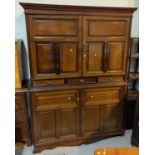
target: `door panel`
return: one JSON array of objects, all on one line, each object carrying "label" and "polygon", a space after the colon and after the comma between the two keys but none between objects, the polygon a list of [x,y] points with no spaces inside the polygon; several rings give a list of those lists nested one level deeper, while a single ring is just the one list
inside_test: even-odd
[{"label": "door panel", "polygon": [[55,71],[55,53],[54,44],[37,44],[36,51],[37,59],[36,57],[37,61],[37,67],[38,73],[54,73]]},{"label": "door panel", "polygon": [[84,47],[88,46],[88,48],[84,48],[84,52],[83,59],[84,68],[83,72],[84,76],[95,76],[114,75],[124,75],[126,71],[128,52],[128,45],[129,23],[129,19],[124,17],[99,17],[95,16],[89,17],[85,16],[83,22],[83,41]]},{"label": "door panel", "polygon": [[38,119],[37,117],[38,125],[38,130],[39,140],[43,139],[47,139],[56,138],[56,113],[53,109],[53,111],[47,112],[42,112],[38,113]]},{"label": "door panel", "polygon": [[65,90],[67,91],[60,91],[42,92],[32,93],[32,97],[33,115],[33,129],[34,141],[49,140],[58,140],[66,138],[73,138],[79,135],[79,104],[77,98],[79,98],[79,96],[78,91],[74,90],[69,91]]},{"label": "door panel", "polygon": [[61,45],[60,54],[61,58],[60,63],[61,69],[61,73],[75,73],[77,72],[78,74],[79,68],[79,59],[78,48],[79,50],[78,44],[74,43],[62,43]]},{"label": "door panel", "polygon": [[125,59],[124,55],[125,51],[125,47],[124,42],[109,42],[108,45],[108,56],[107,60],[108,58],[107,70],[105,71],[110,72],[121,72],[121,74],[124,70],[124,59]]},{"label": "door panel", "polygon": [[48,18],[50,19],[36,19],[34,20],[35,30],[35,35],[40,36],[74,36],[78,35],[78,29],[79,25],[78,24],[78,20],[74,19],[52,19]]},{"label": "door panel", "polygon": [[92,42],[88,43],[88,50],[86,54],[86,57],[84,57],[84,75],[90,76],[93,75],[101,75],[103,74],[104,66],[104,44],[105,43],[101,42],[90,43]]},{"label": "door panel", "polygon": [[125,26],[126,22],[124,21],[118,21],[112,20],[114,21],[104,20],[89,20],[88,23],[88,29],[89,27],[88,32],[89,36],[109,36],[113,35],[116,36],[120,36],[125,34]]},{"label": "door panel", "polygon": [[80,50],[82,46],[82,18],[83,17],[79,16],[51,15],[47,16],[48,15],[41,15],[39,16],[33,15],[28,18],[30,24],[29,26],[31,30],[30,39],[31,37],[30,48],[31,70],[31,77],[34,79],[43,79],[58,78],[77,77],[81,76],[81,50]]},{"label": "door panel", "polygon": [[100,129],[100,109],[98,105],[94,106],[87,106],[86,105],[84,114],[83,129],[83,133],[86,137],[88,135],[92,135],[98,133],[99,133]]},{"label": "door panel", "polygon": [[34,62],[32,62],[37,64],[33,66],[34,73],[33,71],[33,75],[34,74],[36,78],[54,78],[73,77],[79,77],[81,74],[81,55],[80,48],[78,43],[61,43],[51,42],[49,43],[36,43],[35,52],[36,50],[36,55],[34,58]]},{"label": "door panel", "polygon": [[123,120],[120,115],[118,115],[120,112],[119,104],[111,104],[103,106],[101,108],[101,126],[102,130],[106,132],[106,131],[110,132],[108,131],[113,131],[119,129],[121,129],[123,121]]},{"label": "door panel", "polygon": [[59,110],[59,115],[57,116],[59,120],[59,136],[62,138],[76,137],[78,133],[77,129],[78,127],[78,112],[76,108],[67,108]]},{"label": "door panel", "polygon": [[84,90],[83,94],[84,102],[84,108],[83,106],[84,111],[84,115],[82,116],[83,120],[82,127],[82,132],[84,136],[91,136],[95,134],[101,134],[105,132],[116,131],[120,130],[122,128],[123,124],[123,101],[122,99],[124,91],[122,90],[125,90],[120,87],[115,87],[111,88],[102,88],[88,89]]}]

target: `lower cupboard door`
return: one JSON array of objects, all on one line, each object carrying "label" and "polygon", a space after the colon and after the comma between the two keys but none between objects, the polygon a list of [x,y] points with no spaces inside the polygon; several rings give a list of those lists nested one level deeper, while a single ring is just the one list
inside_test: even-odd
[{"label": "lower cupboard door", "polygon": [[77,137],[78,135],[79,128],[78,125],[79,120],[78,119],[79,117],[78,112],[76,108],[64,108],[66,109],[62,109],[58,111],[57,119],[58,121],[58,134],[60,139],[65,139],[63,138],[67,139]]},{"label": "lower cupboard door", "polygon": [[101,105],[100,112],[101,126],[101,130],[105,132],[116,131],[120,130],[123,126],[123,111],[120,110],[121,106],[120,108],[121,105],[117,104],[116,105],[114,104],[108,105],[110,104],[102,106]]},{"label": "lower cupboard door", "polygon": [[36,116],[37,116],[36,119],[35,130],[37,131],[34,131],[34,135],[36,135],[35,137],[35,141],[36,141],[49,140],[50,138],[50,140],[54,139],[53,140],[57,138],[57,132],[56,128],[57,130],[56,123],[56,110],[51,110],[53,111],[43,112],[38,112]]},{"label": "lower cupboard door", "polygon": [[53,142],[58,140],[72,138],[76,137],[78,134],[78,113],[76,108],[63,108],[65,109],[52,110],[48,112],[39,112],[37,115],[37,122],[36,126],[37,134],[36,140],[38,141],[42,141],[46,140],[53,141]]},{"label": "lower cupboard door", "polygon": [[120,111],[120,106],[122,105],[118,105],[112,104],[113,105],[106,104],[105,105],[87,106],[85,107],[85,111],[83,119],[83,135],[86,136],[91,136],[104,133],[104,132],[108,132],[119,131],[123,126],[123,111]]}]

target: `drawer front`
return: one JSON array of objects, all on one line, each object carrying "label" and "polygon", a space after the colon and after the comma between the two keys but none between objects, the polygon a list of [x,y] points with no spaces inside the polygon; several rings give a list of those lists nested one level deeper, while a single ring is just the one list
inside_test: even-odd
[{"label": "drawer front", "polygon": [[89,89],[85,91],[85,104],[105,104],[112,103],[116,104],[120,102],[121,96],[121,88],[100,88],[102,89],[98,88],[100,89]]},{"label": "drawer front", "polygon": [[98,78],[98,82],[123,82],[124,81],[124,77],[122,76],[108,76],[104,77],[100,77]]},{"label": "drawer front", "polygon": [[81,18],[77,17],[59,16],[41,16],[37,17],[33,16],[33,21],[35,29],[34,30],[34,35],[37,36],[53,36],[74,37],[79,35],[79,19]]},{"label": "drawer front", "polygon": [[57,109],[61,109],[67,107],[76,107],[77,97],[77,92],[75,91],[59,91],[57,92],[50,92],[34,93],[36,94],[32,96],[34,97],[35,95],[35,106],[37,111],[48,110]]},{"label": "drawer front", "polygon": [[53,80],[49,79],[51,80],[38,80],[32,81],[32,85],[35,86],[42,86],[55,85],[59,85],[64,84],[64,79],[59,79]]},{"label": "drawer front", "polygon": [[69,84],[83,84],[96,83],[97,79],[96,81],[96,78],[76,78],[74,79],[66,79],[66,83]]},{"label": "drawer front", "polygon": [[15,117],[15,123],[19,124],[24,123],[26,123],[26,113],[24,112],[16,112]]}]

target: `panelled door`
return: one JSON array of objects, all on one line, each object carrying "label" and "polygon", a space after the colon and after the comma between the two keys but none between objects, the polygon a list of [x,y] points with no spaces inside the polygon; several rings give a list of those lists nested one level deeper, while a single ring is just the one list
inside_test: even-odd
[{"label": "panelled door", "polygon": [[123,99],[122,101],[123,93],[125,92],[123,92],[121,87],[116,87],[112,88],[100,88],[88,89],[84,90],[84,100],[82,120],[82,130],[83,136],[92,136],[97,134],[101,134],[105,132],[108,132],[119,131],[122,129],[123,125]]},{"label": "panelled door", "polygon": [[83,61],[84,67],[83,72],[84,76],[92,76],[113,75],[124,75],[126,71],[127,59],[128,54],[127,47],[128,46],[129,22],[130,21],[128,18],[120,17],[98,17],[94,16],[94,17],[85,16],[83,22],[83,47],[84,45]]},{"label": "panelled door", "polygon": [[35,143],[43,141],[57,141],[65,139],[75,138],[78,136],[79,132],[79,105],[78,100],[79,96],[78,91],[70,90],[72,91],[66,91],[46,92],[42,92],[32,93],[32,99],[33,113],[32,111],[33,117],[33,139]]},{"label": "panelled door", "polygon": [[51,16],[43,15],[37,16],[33,15],[29,17],[28,16],[29,24],[29,29],[31,29],[30,40],[30,47],[31,69],[31,74],[33,79],[40,78],[40,79],[49,78],[54,78],[73,77],[77,77],[81,75],[81,55],[82,33],[81,29],[82,23],[81,17],[77,16]]}]

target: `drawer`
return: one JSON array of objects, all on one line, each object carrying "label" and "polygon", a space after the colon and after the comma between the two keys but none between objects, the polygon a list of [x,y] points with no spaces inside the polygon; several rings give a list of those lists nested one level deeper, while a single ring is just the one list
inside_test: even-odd
[{"label": "drawer", "polygon": [[35,93],[35,95],[33,95],[33,97],[35,100],[36,109],[39,110],[43,110],[60,109],[66,107],[71,107],[69,106],[73,107],[76,106],[76,102],[77,102],[78,95],[77,91],[60,91],[56,92],[47,92]]},{"label": "drawer", "polygon": [[35,33],[35,35],[40,36],[67,36],[78,36],[79,30],[79,19],[75,18],[70,18],[70,19],[66,17],[66,18],[64,17],[60,18],[62,17],[46,16],[45,18],[45,15],[42,19],[42,17],[40,18],[34,19]]},{"label": "drawer", "polygon": [[104,77],[100,77],[98,78],[98,82],[119,82],[124,81],[124,77],[122,76],[108,76]]},{"label": "drawer", "polygon": [[19,124],[24,123],[26,123],[26,113],[24,112],[16,112],[15,115],[15,123]]},{"label": "drawer", "polygon": [[101,88],[97,89],[89,89],[85,90],[85,101],[89,103],[104,103],[102,104],[106,103],[104,104],[109,103],[116,103],[120,102],[121,98],[121,88]]},{"label": "drawer", "polygon": [[69,84],[85,84],[83,83],[87,84],[92,83],[96,83],[97,79],[96,81],[96,78],[77,78],[73,79],[66,79],[66,83]]},{"label": "drawer", "polygon": [[33,84],[33,86],[42,86],[55,85],[59,85],[64,84],[64,79],[58,79],[54,80],[37,80],[32,82]]}]

